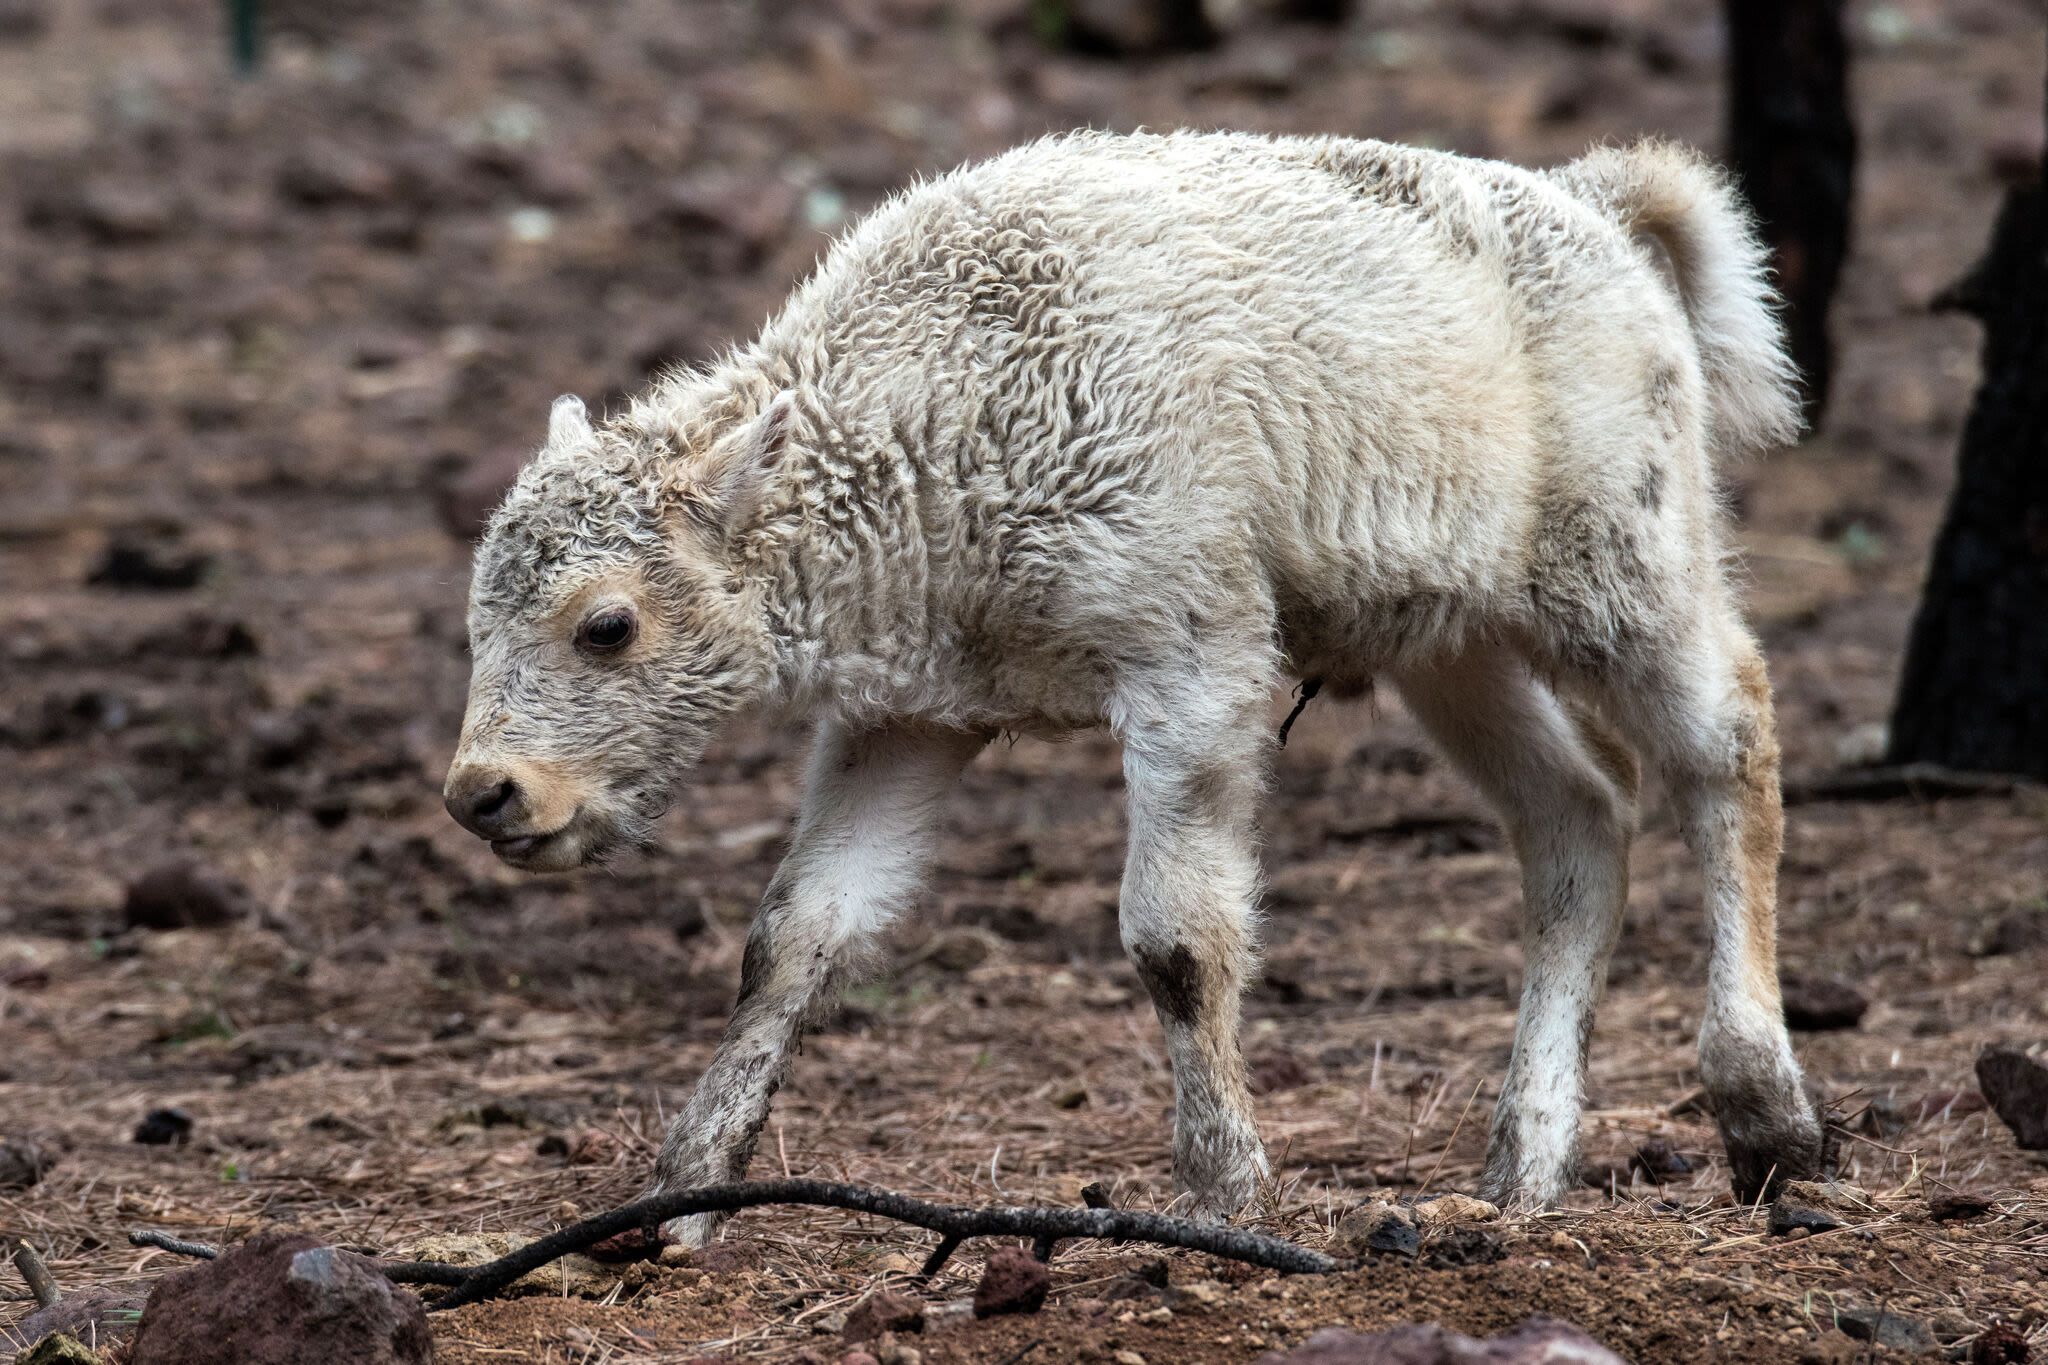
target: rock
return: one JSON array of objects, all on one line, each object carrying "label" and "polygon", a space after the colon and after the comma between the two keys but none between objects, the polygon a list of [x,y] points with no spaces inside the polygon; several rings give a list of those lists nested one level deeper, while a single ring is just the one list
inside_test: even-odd
[{"label": "rock", "polygon": [[1835,1316],[1836,1327],[1853,1339],[1914,1353],[1936,1349],[1937,1343],[1931,1331],[1923,1321],[1876,1309],[1839,1310]]},{"label": "rock", "polygon": [[1254,1095],[1263,1096],[1299,1088],[1310,1083],[1314,1077],[1308,1066],[1295,1054],[1285,1051],[1276,1051],[1265,1055],[1251,1065],[1248,1078],[1249,1088]]},{"label": "rock", "polygon": [[1932,1194],[1928,1197],[1929,1216],[1938,1222],[1967,1221],[1979,1217],[1993,1209],[1995,1203],[1989,1196],[1961,1191],[1945,1191]]},{"label": "rock", "polygon": [[1970,1365],[2026,1365],[2030,1358],[2029,1344],[2025,1336],[2010,1324],[2001,1322],[1994,1324],[1976,1337],[1971,1344],[1967,1358]]},{"label": "rock", "polygon": [[1692,1174],[1692,1164],[1663,1139],[1650,1139],[1641,1144],[1631,1156],[1629,1164],[1631,1169],[1640,1173],[1654,1184]]},{"label": "rock", "polygon": [[[594,1261],[610,1264],[659,1259],[672,1244],[658,1228],[643,1227],[630,1229],[603,1239],[586,1248],[585,1254]],[[695,1264],[687,1255],[682,1264]]]},{"label": "rock", "polygon": [[68,1333],[60,1333],[43,1337],[37,1344],[14,1357],[14,1365],[103,1365],[104,1357],[97,1351],[90,1349]]},{"label": "rock", "polygon": [[31,1346],[60,1332],[96,1348],[126,1339],[134,1333],[139,1312],[145,1304],[142,1296],[102,1286],[93,1286],[66,1295],[55,1304],[32,1313],[12,1328],[15,1337]]},{"label": "rock", "polygon": [[870,1353],[859,1350],[850,1350],[839,1358],[838,1365],[879,1365],[879,1361]]},{"label": "rock", "polygon": [[1783,1236],[1796,1232],[1809,1234],[1833,1230],[1844,1226],[1841,1220],[1829,1212],[1781,1197],[1770,1206],[1768,1224],[1770,1236]]},{"label": "rock", "polygon": [[182,1145],[189,1141],[195,1122],[186,1111],[176,1108],[158,1108],[148,1112],[133,1132],[132,1141],[145,1145]]},{"label": "rock", "polygon": [[1345,1255],[1361,1257],[1374,1253],[1388,1253],[1413,1258],[1420,1247],[1420,1231],[1417,1217],[1413,1211],[1379,1201],[1372,1201],[1348,1212],[1338,1223],[1334,1233],[1335,1246]]},{"label": "rock", "polygon": [[86,578],[88,585],[130,590],[165,591],[184,591],[197,587],[212,566],[212,557],[202,552],[188,552],[154,537],[142,538],[118,535]]},{"label": "rock", "polygon": [[1366,1334],[1343,1328],[1326,1328],[1312,1334],[1301,1346],[1286,1352],[1270,1352],[1258,1358],[1256,1365],[1628,1365],[1621,1358],[1569,1323],[1536,1315],[1509,1332],[1483,1341],[1451,1332],[1438,1325],[1404,1325]]},{"label": "rock", "polygon": [[2020,1147],[2030,1150],[2048,1150],[2048,1067],[2039,1054],[2039,1049],[2025,1049],[2010,1045],[1991,1044],[1982,1049],[1975,1066],[1979,1088],[1994,1111],[2014,1134]]},{"label": "rock", "polygon": [[984,936],[972,930],[954,930],[936,936],[924,953],[924,958],[940,969],[951,972],[965,972],[979,965],[987,959],[990,953],[990,944]]},{"label": "rock", "polygon": [[1781,980],[1785,1021],[1789,1027],[1807,1031],[1830,1031],[1856,1027],[1867,1010],[1869,1003],[1862,994],[1844,982],[1828,978],[1788,975]]},{"label": "rock", "polygon": [[1022,1249],[1002,1246],[989,1254],[983,1274],[974,1294],[974,1314],[978,1318],[1007,1314],[1029,1314],[1039,1311],[1050,1288],[1050,1269]]},{"label": "rock", "polygon": [[57,1153],[50,1148],[25,1139],[12,1139],[0,1143],[0,1190],[25,1189],[34,1186],[58,1161]]},{"label": "rock", "polygon": [[909,1295],[885,1291],[871,1295],[849,1312],[842,1333],[842,1338],[851,1345],[874,1339],[886,1332],[903,1334],[922,1333],[925,1323],[924,1305],[921,1300]]},{"label": "rock", "polygon": [[190,860],[178,859],[155,865],[126,887],[122,918],[129,927],[156,930],[221,927],[235,921],[246,904],[246,892],[240,885]]},{"label": "rock", "polygon": [[1414,1207],[1414,1212],[1424,1229],[1435,1229],[1466,1223],[1492,1221],[1501,1217],[1501,1210],[1490,1202],[1466,1195],[1453,1193],[1439,1196],[1417,1203]]},{"label": "rock", "polygon": [[335,1365],[425,1365],[432,1360],[432,1341],[421,1304],[414,1295],[385,1279],[365,1257],[324,1245],[305,1233],[266,1233],[224,1251],[217,1259],[165,1275],[150,1294],[132,1344],[131,1365]]}]

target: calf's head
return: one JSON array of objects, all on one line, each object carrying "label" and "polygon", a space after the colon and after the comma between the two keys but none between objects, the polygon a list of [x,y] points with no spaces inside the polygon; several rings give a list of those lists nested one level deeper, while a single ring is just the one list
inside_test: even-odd
[{"label": "calf's head", "polygon": [[718,721],[761,689],[769,650],[757,592],[747,585],[735,557],[735,539],[779,453],[786,404],[725,404],[724,412],[685,424],[643,407],[601,429],[592,427],[581,401],[568,396],[555,403],[547,441],[494,514],[475,555],[468,621],[473,673],[459,747],[443,788],[449,813],[513,866],[536,871],[563,870],[596,860],[615,847],[646,843],[679,774],[698,759]]}]

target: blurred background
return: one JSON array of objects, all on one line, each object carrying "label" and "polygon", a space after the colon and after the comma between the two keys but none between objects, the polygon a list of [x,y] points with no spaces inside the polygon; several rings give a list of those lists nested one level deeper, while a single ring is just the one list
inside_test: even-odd
[{"label": "blurred background", "polygon": [[[468,676],[462,625],[469,541],[565,391],[598,407],[751,334],[847,223],[907,182],[1059,129],[1208,127],[1378,137],[1540,165],[1644,133],[1730,148],[1731,27],[1710,0],[1059,0],[264,0],[243,32],[214,0],[0,0],[0,1035],[0,1138],[43,1153],[0,1204],[73,1277],[135,1274],[100,1238],[124,1218],[204,1228],[279,1217],[364,1237],[461,1217],[523,1227],[559,1200],[625,1196],[730,1008],[745,925],[783,839],[803,737],[749,722],[719,743],[646,854],[567,878],[517,878],[444,817],[438,799]],[[1979,369],[1979,325],[1929,305],[1981,255],[2005,189],[2041,177],[2046,20],[2035,0],[1863,0],[1825,6],[1847,75],[1839,129],[1820,105],[1770,125],[1798,156],[1802,126],[1836,159],[1784,173],[1845,213],[1828,399],[1811,440],[1730,475],[1753,615],[1769,649],[1793,778],[1879,757],[1906,637]],[[1123,816],[1115,746],[1087,738],[991,752],[962,784],[928,903],[899,929],[878,982],[850,993],[779,1102],[774,1161],[918,1191],[989,1195],[997,1142],[1009,1195],[1071,1199],[1081,1176],[1164,1199],[1171,1083],[1114,929]],[[1305,1210],[1418,1175],[1402,1152],[1448,1150],[1444,1183],[1470,1182],[1508,1040],[1519,977],[1516,871],[1485,811],[1390,702],[1310,706],[1278,762],[1269,824],[1269,965],[1247,1001],[1270,1136]],[[2048,1030],[2048,806],[2011,786],[1972,799],[1879,805],[1794,796],[1784,895],[1788,971],[1849,986],[1864,1008],[1801,1041],[1809,1066],[1881,1144],[2020,1184],[2036,1175],[1995,1122],[1924,1100],[1965,1089],[1981,1042]],[[1705,951],[1695,874],[1653,801],[1595,1061],[1588,1156],[1611,1176],[1652,1136],[1693,1153],[1688,1189],[1726,1191],[1709,1126],[1664,1110],[1689,1088]],[[1826,41],[1762,88],[1825,90]],[[130,1140],[154,1108],[191,1119],[176,1142]]]}]

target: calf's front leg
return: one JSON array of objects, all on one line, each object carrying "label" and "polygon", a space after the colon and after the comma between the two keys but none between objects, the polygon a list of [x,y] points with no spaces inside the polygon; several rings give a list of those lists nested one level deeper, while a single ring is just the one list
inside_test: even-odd
[{"label": "calf's front leg", "polygon": [[[915,896],[923,877],[945,792],[986,742],[986,736],[902,721],[854,731],[831,721],[820,725],[808,768],[805,796],[793,840],[756,913],[744,952],[737,1007],[710,1065],[665,1135],[649,1195],[743,1178],[776,1091],[787,1077],[803,1028],[837,985],[859,966],[865,947]],[[720,1221],[715,1214],[674,1219],[668,1229],[688,1246],[703,1245]]]}]

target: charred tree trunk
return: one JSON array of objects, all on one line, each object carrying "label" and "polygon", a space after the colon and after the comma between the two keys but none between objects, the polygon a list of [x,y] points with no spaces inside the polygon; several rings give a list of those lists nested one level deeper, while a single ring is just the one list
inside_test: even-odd
[{"label": "charred tree trunk", "polygon": [[2048,780],[2048,157],[2038,183],[2008,190],[1986,257],[1942,299],[1985,323],[1983,377],[1964,431],[1954,490],[1911,634],[1891,729],[1890,756],[1894,762],[1932,762],[1952,768],[2017,774]]},{"label": "charred tree trunk", "polygon": [[1842,26],[1843,0],[1724,0],[1728,37],[1728,148],[1730,162],[1772,249],[1794,360],[1802,373],[1807,420],[1816,423],[1824,406],[1831,375],[1828,310],[1848,247],[1856,138],[1848,112],[1846,81],[1847,58]]}]

